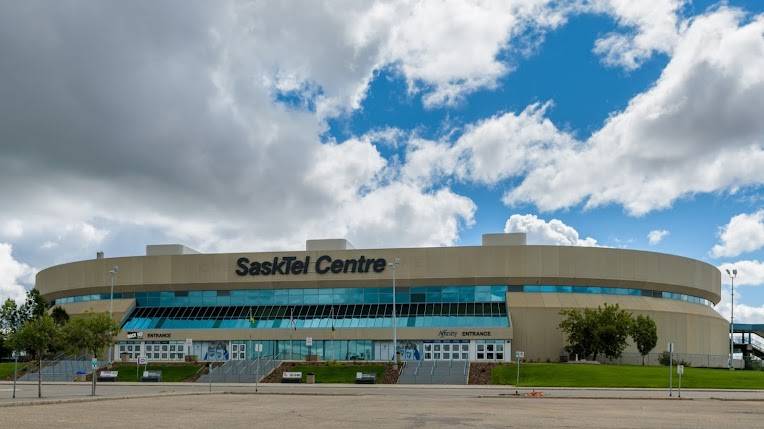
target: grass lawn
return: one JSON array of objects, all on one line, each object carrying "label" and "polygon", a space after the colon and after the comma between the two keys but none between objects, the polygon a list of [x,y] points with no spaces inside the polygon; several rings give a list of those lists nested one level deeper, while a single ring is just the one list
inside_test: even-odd
[{"label": "grass lawn", "polygon": [[136,364],[132,363],[115,363],[112,369],[118,371],[117,381],[123,382],[131,382],[140,381],[140,377],[145,369],[150,371],[162,371],[162,382],[179,382],[186,381],[193,377],[198,371],[201,366],[200,364],[183,363],[171,364],[150,364],[145,368],[141,365],[136,375]]},{"label": "grass lawn", "polygon": [[[14,371],[14,362],[4,362],[0,364],[0,380],[12,380]],[[27,365],[21,361],[18,365],[18,372],[19,376],[21,376]]]},{"label": "grass lawn", "polygon": [[303,372],[303,383],[306,379],[306,374],[310,372],[315,374],[316,383],[355,383],[356,372],[371,373],[376,373],[377,383],[382,380],[385,369],[385,365],[355,365],[351,364],[331,363],[333,364],[320,365],[301,364],[289,369],[290,372]]},{"label": "grass lawn", "polygon": [[[647,387],[660,388],[668,386],[668,366],[600,365],[576,364],[531,363],[520,365],[520,387]],[[764,389],[764,371],[750,371],[686,367],[682,380],[682,387],[690,388],[753,389]],[[492,384],[505,384],[514,385],[516,380],[516,367],[513,363],[494,367],[491,376]],[[673,381],[674,386],[678,386],[678,377],[674,366]]]}]

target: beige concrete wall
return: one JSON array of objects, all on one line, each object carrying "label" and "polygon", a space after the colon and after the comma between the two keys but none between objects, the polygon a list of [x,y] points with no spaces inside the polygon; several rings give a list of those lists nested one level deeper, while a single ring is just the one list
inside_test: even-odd
[{"label": "beige concrete wall", "polygon": [[[108,292],[110,278],[108,272],[115,265],[119,266],[116,291],[262,288],[281,287],[374,287],[391,285],[392,270],[388,268],[383,272],[324,274],[313,273],[313,262],[324,253],[336,258],[357,258],[361,255],[371,258],[400,259],[401,263],[397,271],[398,284],[402,286],[464,284],[556,284],[622,287],[663,290],[699,296],[718,303],[720,296],[720,272],[713,266],[697,260],[659,253],[618,249],[590,248],[558,246],[478,246],[472,247],[385,249],[337,251],[213,254],[163,256],[144,256],[82,261],[50,267],[38,273],[36,286],[47,299],[70,295]],[[254,261],[272,260],[276,256],[295,256],[302,260],[307,254],[312,258],[309,274],[254,276],[240,276],[235,273],[237,258],[244,256]]]},{"label": "beige concrete wall", "polygon": [[[524,350],[527,358],[533,360],[558,360],[566,342],[558,327],[561,320],[559,311],[564,308],[579,308],[596,307],[605,303],[616,304],[635,315],[643,314],[651,317],[656,322],[658,334],[658,343],[653,352],[658,353],[665,350],[669,341],[675,342],[675,351],[681,354],[726,355],[728,351],[728,322],[711,307],[674,300],[644,297],[540,293],[508,293],[508,300],[510,316],[513,324],[513,350]],[[625,353],[639,353],[631,343]]]},{"label": "beige concrete wall", "polygon": [[[59,305],[72,317],[80,316],[89,313],[109,313],[110,300],[101,300],[95,301],[73,303],[63,304]],[[125,319],[132,311],[135,306],[135,299],[115,299],[113,302],[112,314],[114,319],[120,326],[124,323]]]}]

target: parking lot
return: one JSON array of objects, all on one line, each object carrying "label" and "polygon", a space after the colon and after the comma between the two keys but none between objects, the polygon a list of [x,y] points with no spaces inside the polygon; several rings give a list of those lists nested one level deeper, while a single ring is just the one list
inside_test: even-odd
[{"label": "parking lot", "polygon": [[[96,402],[75,402],[0,407],[0,427],[26,428],[49,427],[63,428],[140,427],[167,428],[254,427],[310,427],[314,428],[361,427],[402,428],[417,427],[487,427],[491,428],[522,427],[642,428],[667,427],[707,428],[728,427],[758,427],[764,419],[764,408],[755,393],[739,392],[740,401],[732,394],[726,399],[649,399],[656,391],[582,391],[576,396],[574,390],[549,391],[544,398],[511,397],[507,389],[356,387],[267,386],[258,395],[249,387],[228,386],[225,390],[238,393],[204,393],[200,386],[170,388],[159,385],[148,389],[117,385],[104,387],[102,393],[114,397]],[[60,400],[84,400],[83,396],[64,396],[64,392],[73,386],[61,385],[52,389]],[[153,395],[163,393],[184,395],[119,399],[120,395],[133,394]],[[715,394],[706,392],[696,398],[712,398]],[[36,386],[24,385],[24,392]]]}]

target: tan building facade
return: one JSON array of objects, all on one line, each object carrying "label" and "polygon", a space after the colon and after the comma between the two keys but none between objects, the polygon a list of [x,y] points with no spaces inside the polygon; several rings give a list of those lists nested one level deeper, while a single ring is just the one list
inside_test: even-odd
[{"label": "tan building facade", "polygon": [[[714,266],[688,258],[651,252],[617,249],[526,245],[523,234],[489,234],[481,246],[423,248],[355,249],[343,240],[310,240],[305,251],[256,253],[200,254],[182,246],[147,246],[147,256],[93,259],[50,267],[37,274],[37,287],[46,299],[64,307],[71,315],[91,311],[108,311],[112,280],[114,284],[113,316],[123,325],[117,352],[127,359],[178,360],[189,354],[208,360],[253,357],[254,344],[263,343],[265,352],[293,358],[309,353],[325,359],[362,359],[385,360],[393,357],[393,319],[397,327],[398,350],[406,359],[510,360],[513,350],[523,350],[527,359],[557,361],[564,353],[565,340],[558,329],[560,309],[593,307],[613,302],[633,313],[649,315],[657,322],[660,352],[670,340],[677,352],[704,357],[725,355],[728,323],[711,307],[720,300],[720,272]],[[393,306],[393,280],[397,289]]]}]

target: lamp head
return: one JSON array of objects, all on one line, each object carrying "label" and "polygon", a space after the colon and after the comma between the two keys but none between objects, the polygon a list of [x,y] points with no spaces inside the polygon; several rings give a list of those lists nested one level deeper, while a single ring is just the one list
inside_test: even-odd
[{"label": "lamp head", "polygon": [[736,276],[737,274],[737,269],[733,269],[733,276]]}]

